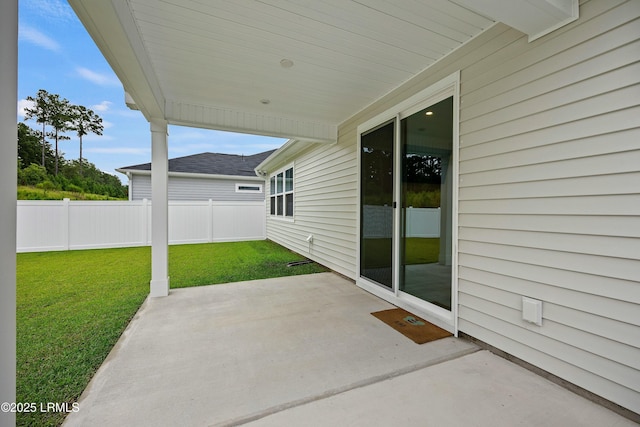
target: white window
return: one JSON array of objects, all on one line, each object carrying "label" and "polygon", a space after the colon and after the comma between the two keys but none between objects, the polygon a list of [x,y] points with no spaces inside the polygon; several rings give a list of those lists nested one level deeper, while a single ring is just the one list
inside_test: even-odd
[{"label": "white window", "polygon": [[236,192],[245,193],[262,193],[262,184],[246,183],[236,183]]},{"label": "white window", "polygon": [[293,166],[290,166],[273,174],[270,178],[270,213],[272,216],[293,218],[294,206],[294,181]]}]

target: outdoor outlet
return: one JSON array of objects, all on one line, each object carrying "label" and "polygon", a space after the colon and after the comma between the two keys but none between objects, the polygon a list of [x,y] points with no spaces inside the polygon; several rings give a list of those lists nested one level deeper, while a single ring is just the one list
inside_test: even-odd
[{"label": "outdoor outlet", "polygon": [[307,242],[312,243],[313,241],[313,236],[311,233],[306,239]]},{"label": "outdoor outlet", "polygon": [[526,297],[522,297],[522,318],[526,321],[537,325],[538,326],[542,326],[542,301]]}]

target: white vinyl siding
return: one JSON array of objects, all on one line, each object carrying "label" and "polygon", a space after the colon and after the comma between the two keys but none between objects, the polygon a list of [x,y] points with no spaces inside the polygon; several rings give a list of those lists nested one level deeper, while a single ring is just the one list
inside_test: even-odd
[{"label": "white vinyl siding", "polygon": [[[506,37],[503,49],[487,53],[463,74],[460,129],[459,258],[459,288],[460,330],[634,411],[640,411],[640,153],[640,22],[640,3],[591,1],[581,4],[581,20],[528,45],[525,37],[511,42]],[[522,295],[543,301],[543,324],[541,328],[522,321]]]},{"label": "white vinyl siding", "polygon": [[[640,1],[593,0],[580,2],[580,19],[529,44],[525,35],[499,23],[341,125],[337,145],[314,145],[296,158],[296,224],[268,221],[268,237],[354,279],[356,274],[357,212],[356,127],[459,69],[461,73],[458,232],[459,330],[633,411],[640,412],[640,63]],[[522,321],[522,295],[543,301],[543,325],[539,327]],[[304,240],[311,233],[315,238],[311,245]]]},{"label": "white vinyl siding", "polygon": [[[267,234],[268,238],[310,258],[334,270],[350,277],[354,277],[356,230],[355,230],[357,174],[357,165],[354,146],[339,143],[334,145],[319,144],[303,152],[296,158],[294,171],[295,191],[294,206],[295,222],[280,221],[276,218],[270,218],[267,222]],[[311,245],[306,240],[311,233],[315,236]]]},{"label": "white vinyl siding", "polygon": [[[264,201],[264,193],[261,191],[237,191],[238,180],[234,180],[203,178],[194,178],[170,176],[168,183],[168,192],[169,200],[180,201],[205,201],[211,199],[215,201]],[[132,179],[132,193],[131,200],[141,200],[146,199],[151,200],[151,179],[150,175],[133,174]],[[265,184],[263,180],[246,181],[242,181],[243,185],[256,186],[262,187]]]}]

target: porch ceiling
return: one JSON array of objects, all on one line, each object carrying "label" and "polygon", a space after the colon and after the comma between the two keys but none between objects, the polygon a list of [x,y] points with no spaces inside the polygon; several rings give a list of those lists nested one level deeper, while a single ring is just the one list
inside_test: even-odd
[{"label": "porch ceiling", "polygon": [[412,1],[406,0],[391,2],[380,0],[347,1],[261,0],[208,1],[202,0],[68,0],[71,5],[118,76],[131,99],[148,120],[160,119],[175,124],[319,141],[335,141],[339,124],[492,25],[494,20],[449,0]]}]

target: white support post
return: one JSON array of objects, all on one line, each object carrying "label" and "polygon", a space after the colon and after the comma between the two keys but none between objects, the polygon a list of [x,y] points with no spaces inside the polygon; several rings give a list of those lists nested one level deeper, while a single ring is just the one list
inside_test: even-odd
[{"label": "white support post", "polygon": [[[18,0],[3,0],[0,17],[0,77],[0,142],[0,214],[0,402],[16,402],[16,227],[16,215],[17,137],[17,116],[16,112],[17,98],[18,30]],[[1,410],[0,415],[0,425],[4,426],[15,425],[15,412]]]},{"label": "white support post", "polygon": [[150,297],[156,297],[169,296],[168,259],[168,153],[167,122],[158,120],[150,123],[152,138],[152,226],[152,278],[150,284]]}]

